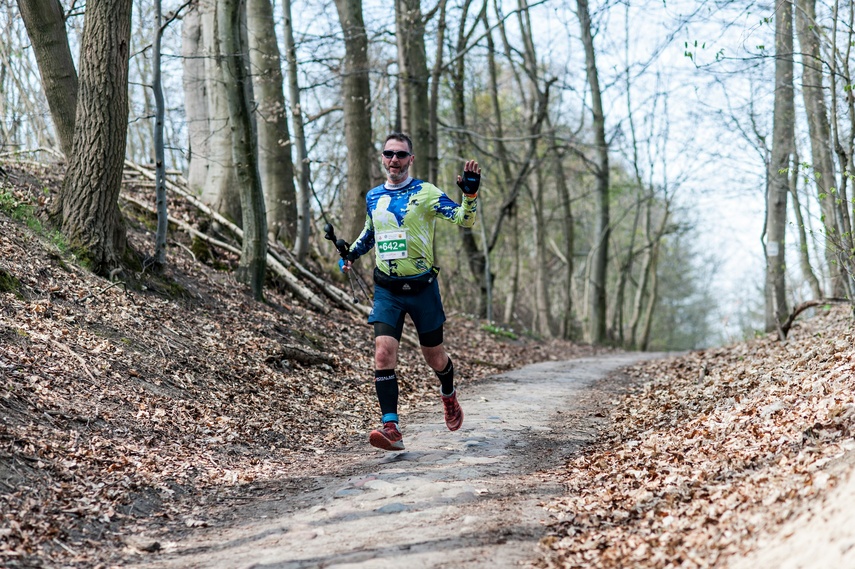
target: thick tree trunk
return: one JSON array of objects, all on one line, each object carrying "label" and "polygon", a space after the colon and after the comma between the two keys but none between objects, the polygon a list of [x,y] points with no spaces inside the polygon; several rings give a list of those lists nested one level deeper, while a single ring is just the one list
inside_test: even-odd
[{"label": "thick tree trunk", "polygon": [[339,234],[354,239],[361,231],[365,222],[365,198],[373,183],[372,171],[376,171],[379,160],[374,146],[371,122],[368,44],[363,18],[361,0],[336,0],[336,6],[344,36],[345,54],[343,65],[342,94],[346,146],[347,150],[347,182],[342,207],[342,228]]},{"label": "thick tree trunk", "polygon": [[834,239],[838,240],[836,214],[831,189],[836,186],[836,170],[833,158],[833,149],[831,133],[823,88],[823,65],[817,28],[815,9],[816,0],[796,0],[796,27],[801,48],[803,69],[802,78],[802,90],[809,130],[815,184],[821,209],[826,236],[824,253],[829,274],[832,296],[839,297],[845,294],[843,279],[835,250]]},{"label": "thick tree trunk", "polygon": [[266,215],[257,159],[256,136],[252,119],[253,100],[251,79],[249,73],[248,41],[245,26],[245,6],[241,0],[221,0],[218,18],[225,74],[230,80],[226,85],[232,137],[233,157],[240,194],[243,225],[243,240],[238,279],[249,285],[254,298],[263,301],[263,288],[266,269],[267,241]]},{"label": "thick tree trunk", "polygon": [[49,107],[61,149],[69,161],[71,156],[75,125],[75,121],[78,93],[78,79],[68,42],[62,5],[58,0],[18,0],[18,7],[32,43]]},{"label": "thick tree trunk", "polygon": [[287,72],[290,101],[290,109],[293,123],[297,170],[296,171],[299,189],[297,204],[297,237],[295,243],[294,253],[300,263],[304,262],[308,251],[310,231],[311,212],[310,205],[310,177],[311,173],[304,129],[295,45],[292,21],[291,0],[283,0],[284,24],[284,37],[286,50]]},{"label": "thick tree trunk", "polygon": [[297,232],[297,205],[290,137],[288,126],[279,51],[274,25],[273,9],[270,0],[247,0],[247,22],[253,86],[257,105],[255,113],[257,127],[259,172],[264,193],[267,215],[267,225],[270,238],[290,246],[294,244]]},{"label": "thick tree trunk", "polygon": [[126,245],[125,233],[117,203],[120,190],[125,155],[128,114],[128,66],[131,20],[131,0],[97,0],[87,5],[82,42],[78,101],[72,150],[65,179],[51,216],[84,261],[96,274],[107,275],[121,264]]},{"label": "thick tree trunk", "polygon": [[595,250],[592,261],[588,302],[588,337],[593,344],[601,343],[605,339],[606,317],[606,286],[609,238],[610,234],[609,189],[610,179],[608,149],[605,134],[605,120],[593,41],[592,26],[587,0],[577,0],[577,15],[580,21],[581,33],[585,54],[588,84],[591,89],[594,143],[596,155],[594,176],[596,181],[594,191],[595,207],[594,230],[594,245]]},{"label": "thick tree trunk", "polygon": [[226,75],[224,68],[226,55],[221,52],[220,39],[222,35],[218,13],[223,10],[223,6],[214,0],[201,0],[202,14],[203,43],[205,51],[205,72],[207,99],[207,135],[206,178],[201,197],[202,201],[236,224],[240,224],[242,218],[240,194],[236,177],[234,160],[227,87],[234,79]]},{"label": "thick tree trunk", "polygon": [[209,133],[208,128],[207,87],[205,77],[205,49],[203,35],[201,6],[197,3],[184,15],[182,29],[182,52],[184,103],[188,135],[189,150],[187,157],[188,170],[186,175],[190,190],[197,195],[201,195],[206,182],[208,166],[208,143]]},{"label": "thick tree trunk", "polygon": [[785,255],[786,212],[789,189],[788,175],[793,151],[794,130],[793,49],[793,19],[792,2],[784,0],[779,3],[775,12],[775,50],[776,56],[775,71],[776,85],[774,103],[773,142],[768,177],[766,227],[766,274],[765,289],[766,295],[765,328],[767,332],[774,331],[786,317],[789,311],[787,307],[785,274],[786,270]]},{"label": "thick tree trunk", "polygon": [[[430,127],[429,123],[430,109],[428,95],[429,73],[427,67],[424,38],[425,30],[425,20],[421,10],[421,0],[396,0],[396,24],[399,76],[399,96],[401,100],[401,112],[402,130],[410,135],[416,148],[430,151]],[[411,175],[422,180],[429,174],[430,160],[429,156],[425,156],[426,160],[414,160]]]}]

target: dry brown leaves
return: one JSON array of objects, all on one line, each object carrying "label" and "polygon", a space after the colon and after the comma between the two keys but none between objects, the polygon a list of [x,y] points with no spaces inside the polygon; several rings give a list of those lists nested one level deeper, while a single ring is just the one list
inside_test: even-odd
[{"label": "dry brown leaves", "polygon": [[[119,557],[125,537],[147,524],[205,524],[203,505],[226,494],[239,495],[270,480],[293,493],[308,472],[333,472],[340,464],[336,456],[346,444],[360,443],[379,418],[373,387],[373,338],[365,320],[337,309],[324,316],[306,308],[271,282],[266,304],[254,303],[228,271],[194,261],[188,239],[178,233],[170,236],[183,245],[170,248],[170,266],[164,276],[136,275],[134,284],[125,286],[93,276],[19,222],[0,214],[0,272],[17,280],[17,289],[0,295],[0,566],[62,565],[101,566]],[[446,342],[463,386],[498,371],[536,361],[588,355],[592,350],[566,343],[506,342],[482,331],[478,321],[456,316],[446,327]],[[53,170],[3,164],[10,177],[0,181],[1,189],[34,206],[41,216],[62,177]],[[421,405],[437,405],[437,381],[415,348],[403,348],[398,373],[402,380],[402,413]],[[152,250],[151,218],[127,208],[131,244],[140,252]],[[325,356],[312,366],[281,358],[286,346]],[[170,213],[196,224],[195,212],[173,196]],[[215,264],[227,269],[235,259],[214,250]],[[138,199],[152,201],[151,190],[127,187]]]},{"label": "dry brown leaves", "polygon": [[539,567],[655,568],[721,566],[727,557],[748,550],[760,532],[771,531],[809,499],[837,482],[824,466],[855,446],[853,426],[855,419],[855,347],[851,309],[836,308],[797,325],[786,344],[768,338],[635,367],[631,373],[647,381],[642,390],[626,397],[615,414],[613,430],[606,441],[569,463],[561,476],[568,487],[566,496],[546,506],[555,519],[542,543],[544,554]]}]

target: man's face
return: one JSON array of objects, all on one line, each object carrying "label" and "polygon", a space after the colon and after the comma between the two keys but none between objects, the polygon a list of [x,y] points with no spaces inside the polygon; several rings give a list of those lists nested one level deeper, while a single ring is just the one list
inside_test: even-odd
[{"label": "man's face", "polygon": [[[400,158],[396,155],[389,158],[382,156],[382,160],[383,166],[387,173],[387,178],[390,183],[397,184],[405,180],[408,176],[408,171],[410,166],[414,159],[414,156],[410,155],[404,158]],[[384,152],[390,151],[393,152],[404,152],[409,153],[409,149],[406,142],[391,139],[386,142]]]}]

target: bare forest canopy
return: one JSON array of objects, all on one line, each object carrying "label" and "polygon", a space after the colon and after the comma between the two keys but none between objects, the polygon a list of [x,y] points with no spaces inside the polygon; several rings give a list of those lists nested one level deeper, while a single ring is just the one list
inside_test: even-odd
[{"label": "bare forest canopy", "polygon": [[[319,283],[337,278],[333,250],[320,228],[331,222],[341,237],[351,242],[363,227],[365,191],[384,179],[378,156],[386,133],[405,130],[415,142],[412,175],[431,181],[459,200],[454,180],[466,159],[476,158],[485,170],[474,229],[439,226],[437,252],[447,306],[513,332],[641,349],[685,349],[715,344],[764,328],[783,337],[798,306],[853,299],[852,187],[855,117],[850,61],[855,7],[834,2],[633,2],[621,3],[436,0],[398,0],[394,6],[357,0],[325,2],[122,0],[85,4],[31,0],[0,0],[0,156],[4,164],[58,162],[64,169],[59,189],[44,196],[49,223],[93,272],[116,277],[166,269],[180,253],[174,231],[182,231],[215,248],[227,237],[239,259],[235,273],[258,301],[265,297],[265,280],[275,274],[301,302],[322,304],[340,292],[318,293]],[[129,245],[124,226],[130,205],[121,199],[122,171],[130,164],[151,179],[150,191],[136,207],[147,207],[158,216],[150,240]],[[206,212],[199,225],[183,227],[171,207],[179,194]],[[305,268],[320,262],[322,277]],[[361,260],[361,270],[367,276],[371,259]]]}]

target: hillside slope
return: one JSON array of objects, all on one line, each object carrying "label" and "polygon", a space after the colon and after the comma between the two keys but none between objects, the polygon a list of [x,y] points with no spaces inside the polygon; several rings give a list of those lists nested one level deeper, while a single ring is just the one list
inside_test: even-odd
[{"label": "hillside slope", "polygon": [[[227,252],[211,251],[206,264],[195,260],[199,250],[182,232],[170,232],[169,266],[162,276],[138,273],[110,282],[79,268],[40,222],[62,174],[47,166],[3,164],[8,175],[0,183],[0,292],[0,565],[14,567],[74,565],[96,567],[117,557],[137,525],[155,523],[182,525],[210,495],[246,493],[266,482],[334,466],[337,449],[352,443],[364,444],[366,433],[378,420],[373,384],[373,337],[364,317],[332,307],[327,315],[306,308],[271,279],[264,304],[253,301],[229,270],[237,260]],[[571,358],[593,350],[568,343],[502,340],[482,330],[480,322],[456,315],[447,326],[446,344],[455,362],[460,388],[489,374],[539,360]],[[438,382],[415,347],[403,346],[398,372],[402,385],[402,413],[421,405],[436,404]],[[143,252],[153,248],[152,217],[123,200],[131,245]],[[199,226],[193,210],[172,195],[171,213]],[[145,203],[153,202],[151,187],[128,185],[122,193]]]},{"label": "hillside slope", "polygon": [[611,427],[600,443],[572,461],[556,475],[568,488],[567,496],[548,505],[554,516],[539,567],[653,568],[678,567],[855,567],[855,535],[849,510],[834,501],[852,499],[855,437],[855,331],[851,307],[823,308],[817,316],[798,322],[785,343],[769,338],[692,353],[681,358],[633,367],[631,371],[644,385],[616,406]]}]

